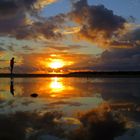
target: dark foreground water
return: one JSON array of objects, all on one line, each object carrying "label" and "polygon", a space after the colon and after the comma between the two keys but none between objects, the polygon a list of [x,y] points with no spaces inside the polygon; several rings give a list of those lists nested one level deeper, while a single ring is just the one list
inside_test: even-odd
[{"label": "dark foreground water", "polygon": [[[0,78],[0,140],[140,140],[140,78],[88,78],[90,79],[82,78],[22,78],[12,79]],[[33,93],[37,93],[38,97],[34,98],[30,96]]]}]

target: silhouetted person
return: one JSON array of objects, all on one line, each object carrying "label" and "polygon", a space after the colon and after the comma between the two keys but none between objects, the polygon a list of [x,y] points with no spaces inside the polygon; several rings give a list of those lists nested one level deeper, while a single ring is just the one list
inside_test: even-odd
[{"label": "silhouetted person", "polygon": [[12,78],[11,77],[10,86],[10,92],[14,97],[14,82]]},{"label": "silhouetted person", "polygon": [[15,64],[14,60],[14,56],[10,61],[10,68],[11,74],[13,74],[14,62]]}]

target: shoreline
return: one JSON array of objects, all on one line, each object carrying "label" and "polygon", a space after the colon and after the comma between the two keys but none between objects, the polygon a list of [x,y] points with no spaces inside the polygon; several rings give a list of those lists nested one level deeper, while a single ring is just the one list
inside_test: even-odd
[{"label": "shoreline", "polygon": [[130,71],[126,72],[124,71],[122,72],[75,72],[64,74],[34,74],[24,73],[20,74],[22,73],[17,73],[12,75],[8,73],[0,73],[0,78],[12,78],[10,77],[15,78],[30,78],[45,77],[90,77],[88,78],[93,77],[93,78],[95,77],[99,77],[103,78],[101,77],[112,78],[110,77],[115,78],[126,78],[124,77],[129,78],[133,77],[136,78],[140,78],[140,71],[132,72],[134,71]]}]

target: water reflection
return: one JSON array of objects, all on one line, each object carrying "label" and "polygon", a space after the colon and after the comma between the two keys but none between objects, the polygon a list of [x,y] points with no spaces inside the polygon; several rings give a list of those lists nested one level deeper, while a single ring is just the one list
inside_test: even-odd
[{"label": "water reflection", "polygon": [[[45,131],[48,134],[53,134],[57,137],[63,137],[68,131],[64,134],[63,132],[67,130],[66,128],[72,128],[69,125],[73,119],[67,119],[65,117],[78,119],[82,124],[79,128],[72,131],[68,137],[68,139],[73,140],[81,139],[82,140],[99,139],[117,140],[116,136],[120,136],[118,140],[125,140],[120,135],[126,134],[126,121],[130,120],[131,125],[127,123],[127,128],[135,129],[139,132],[140,120],[140,85],[140,78],[125,78],[115,79],[111,78],[99,79],[91,78],[87,79],[83,78],[38,78],[0,79],[0,140],[6,137],[11,138],[11,129],[16,131],[12,132],[15,136],[20,139],[24,139],[29,133],[31,137],[28,139],[38,139],[38,135],[41,138]],[[51,113],[57,110],[61,114],[66,116],[58,118]],[[32,98],[29,96],[33,93],[37,93],[39,96],[36,98]],[[131,139],[138,140],[134,137],[140,138],[137,134],[133,133],[134,136],[128,138]],[[102,109],[99,105],[105,102],[107,105]],[[82,112],[85,114],[77,118],[77,114],[78,114]],[[10,129],[6,129],[7,125],[11,123]],[[62,132],[60,131],[63,125],[65,129]],[[120,116],[127,116],[127,119],[123,120],[125,119]],[[3,137],[3,135],[6,131],[8,134]],[[49,126],[49,121],[53,123]],[[46,112],[50,112],[50,113],[46,115]],[[19,133],[19,138],[16,134]],[[66,119],[68,122],[66,125]],[[12,125],[16,123],[16,126]],[[60,124],[58,128],[58,123]],[[23,124],[23,128],[20,128],[22,126]],[[18,131],[21,129],[21,132]],[[117,116],[115,115],[117,112]]]},{"label": "water reflection", "polygon": [[139,95],[140,89],[140,79],[133,78],[129,79],[125,78],[115,79],[111,78],[101,79],[100,78],[96,79],[92,78],[88,79],[82,78],[60,78],[54,77],[56,78],[36,78],[6,79],[0,79],[0,84],[1,82],[0,89],[0,98],[3,99],[8,99],[13,97],[9,95],[13,95],[16,97],[31,97],[29,96],[33,93],[38,93],[39,97],[43,98],[47,100],[50,99],[54,100],[55,99],[68,99],[75,100],[79,98],[82,98],[82,100],[88,98],[88,103],[92,96],[93,97],[97,97],[104,100],[112,103],[117,102],[122,104],[124,102],[138,104],[140,100],[140,93]]},{"label": "water reflection", "polygon": [[109,78],[103,79],[97,78],[99,79],[90,78],[92,79],[78,78],[60,78],[54,77],[56,78],[33,78],[13,79],[0,79],[0,84],[1,82],[0,89],[0,98],[7,99],[5,98],[9,99],[11,96],[9,95],[13,95],[16,97],[29,97],[32,93],[36,93],[42,98],[46,99],[50,99],[55,97],[57,99],[69,99],[76,100],[76,98],[82,98],[82,99],[94,97],[98,97],[110,102],[114,103],[115,102],[139,103],[140,99],[140,93],[139,95],[140,89],[140,79],[134,79],[136,78],[128,79],[117,79]]},{"label": "water reflection", "polygon": [[63,85],[62,79],[55,77],[56,78],[51,78],[52,81],[50,83],[50,88],[51,92],[62,92],[65,88],[64,83]]},{"label": "water reflection", "polygon": [[[42,97],[49,97],[47,98],[55,97],[59,97],[63,95],[65,91],[66,87],[66,85],[64,83],[62,78],[59,78],[56,77],[52,78],[40,80],[39,78],[37,82],[34,82],[34,91],[40,95]],[[26,91],[25,87],[26,88],[24,85],[24,92],[30,92],[32,91],[32,89],[28,89],[28,91]]]},{"label": "water reflection", "polygon": [[14,97],[14,80],[15,79],[11,78],[10,85],[10,92]]},{"label": "water reflection", "polygon": [[82,126],[74,131],[70,134],[70,139],[73,140],[101,140],[105,139],[110,140],[114,140],[115,137],[123,135],[127,129],[128,129],[127,124],[128,123],[126,117],[122,115],[117,112],[113,112],[113,110],[111,110],[110,106],[109,106],[106,104],[102,104],[102,105],[83,114],[83,112],[79,117],[79,118],[82,124]]},{"label": "water reflection", "polygon": [[[98,107],[80,114],[74,118],[71,118],[64,115],[64,113],[57,111],[53,111],[45,113],[35,112],[19,112],[13,113],[9,115],[4,115],[0,114],[0,139],[3,140],[37,140],[41,139],[46,140],[65,140],[101,140],[105,139],[110,140],[139,140],[139,135],[140,129],[134,130],[134,126],[127,116],[124,115],[119,112],[114,112],[110,107],[108,104],[103,104]],[[125,139],[125,135],[127,135],[127,138]]]}]

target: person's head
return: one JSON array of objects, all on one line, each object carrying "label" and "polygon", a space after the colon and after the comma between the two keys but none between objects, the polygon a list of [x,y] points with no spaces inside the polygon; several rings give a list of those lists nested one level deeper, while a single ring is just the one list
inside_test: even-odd
[{"label": "person's head", "polygon": [[13,60],[16,58],[12,57],[12,61]]}]

